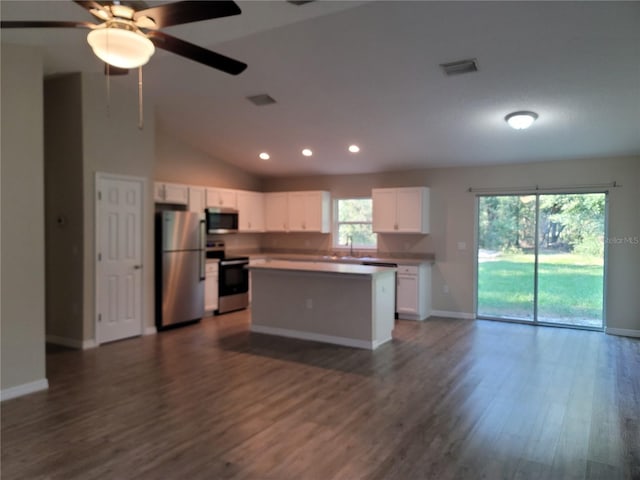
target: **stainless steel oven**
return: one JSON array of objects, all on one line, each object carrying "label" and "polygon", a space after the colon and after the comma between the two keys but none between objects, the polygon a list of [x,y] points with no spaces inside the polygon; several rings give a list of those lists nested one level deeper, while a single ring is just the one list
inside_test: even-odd
[{"label": "stainless steel oven", "polygon": [[247,308],[249,301],[248,293],[249,289],[249,272],[247,268],[249,261],[248,257],[225,258],[219,262],[219,307],[216,313],[219,314],[241,309]]},{"label": "stainless steel oven", "polygon": [[214,314],[221,314],[242,309],[247,308],[249,303],[249,273],[247,267],[249,263],[249,257],[227,257],[225,253],[224,241],[217,240],[208,245],[206,254],[208,258],[219,258],[218,303],[218,309]]}]

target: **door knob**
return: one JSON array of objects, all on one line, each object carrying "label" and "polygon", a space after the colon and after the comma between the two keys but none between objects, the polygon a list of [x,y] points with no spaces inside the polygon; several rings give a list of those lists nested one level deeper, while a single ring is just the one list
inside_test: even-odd
[{"label": "door knob", "polygon": [[137,270],[142,269],[142,265],[134,265],[134,267],[133,268]]}]

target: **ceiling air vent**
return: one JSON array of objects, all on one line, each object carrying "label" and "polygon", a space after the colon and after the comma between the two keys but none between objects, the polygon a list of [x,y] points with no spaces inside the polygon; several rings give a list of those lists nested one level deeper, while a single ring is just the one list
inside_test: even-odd
[{"label": "ceiling air vent", "polygon": [[262,106],[266,105],[275,104],[276,100],[269,95],[267,94],[260,94],[256,95],[245,97],[256,106]]},{"label": "ceiling air vent", "polygon": [[443,70],[446,75],[449,76],[470,73],[478,71],[478,66],[477,61],[474,57],[473,59],[469,59],[452,62],[444,63],[440,64],[440,66]]}]

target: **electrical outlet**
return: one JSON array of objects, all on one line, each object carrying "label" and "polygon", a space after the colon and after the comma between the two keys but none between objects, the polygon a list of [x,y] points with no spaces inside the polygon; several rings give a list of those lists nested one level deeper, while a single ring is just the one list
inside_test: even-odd
[{"label": "electrical outlet", "polygon": [[446,284],[444,285],[443,286],[443,293],[445,294],[449,294],[449,288],[447,284]]},{"label": "electrical outlet", "polygon": [[306,308],[309,309],[313,309],[313,302],[311,298],[307,298],[305,302]]}]

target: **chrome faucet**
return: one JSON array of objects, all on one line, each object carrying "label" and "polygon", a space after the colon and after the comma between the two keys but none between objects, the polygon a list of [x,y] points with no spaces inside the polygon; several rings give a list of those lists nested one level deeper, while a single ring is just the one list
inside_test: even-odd
[{"label": "chrome faucet", "polygon": [[353,239],[351,235],[349,235],[348,238],[348,244],[350,247],[350,256],[352,257],[354,256],[353,247]]}]

